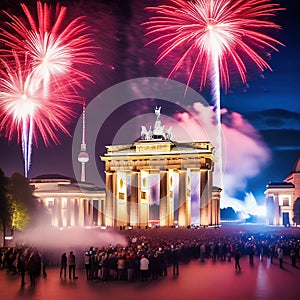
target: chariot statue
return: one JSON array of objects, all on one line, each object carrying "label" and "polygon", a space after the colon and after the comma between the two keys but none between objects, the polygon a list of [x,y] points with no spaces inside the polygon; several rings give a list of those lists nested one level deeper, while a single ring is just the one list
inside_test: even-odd
[{"label": "chariot statue", "polygon": [[160,119],[161,111],[161,107],[156,106],[155,109],[156,120],[153,131],[151,125],[148,131],[145,126],[141,126],[141,139],[146,141],[153,140],[171,140],[173,136],[172,131],[172,125],[167,131],[165,128]]}]

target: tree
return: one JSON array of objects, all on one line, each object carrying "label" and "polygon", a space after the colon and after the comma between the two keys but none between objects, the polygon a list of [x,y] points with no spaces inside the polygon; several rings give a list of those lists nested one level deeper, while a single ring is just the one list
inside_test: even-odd
[{"label": "tree", "polygon": [[295,201],[293,207],[293,214],[294,212],[293,222],[297,224],[295,225],[299,225],[300,223],[300,198],[298,197]]},{"label": "tree", "polygon": [[10,217],[9,208],[9,204],[7,194],[7,188],[9,180],[5,175],[1,168],[0,170],[0,223],[1,229],[3,232],[3,246],[5,246],[6,229],[9,222]]},{"label": "tree", "polygon": [[48,221],[46,210],[42,203],[38,201],[37,197],[34,197],[32,189],[30,185],[29,180],[22,175],[18,173],[14,173],[10,179],[9,191],[11,200],[11,213],[12,223],[15,228],[23,230],[25,227],[42,225],[40,224]]}]

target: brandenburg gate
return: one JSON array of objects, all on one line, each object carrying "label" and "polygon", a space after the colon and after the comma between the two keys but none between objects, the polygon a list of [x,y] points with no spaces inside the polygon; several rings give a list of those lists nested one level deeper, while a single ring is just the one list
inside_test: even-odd
[{"label": "brandenburg gate", "polygon": [[220,224],[220,195],[221,189],[212,186],[214,164],[216,160],[213,147],[210,142],[202,142],[178,143],[172,140],[172,127],[166,131],[160,120],[160,108],[155,108],[156,120],[154,128],[147,129],[142,125],[141,139],[131,144],[106,146],[107,151],[101,158],[105,163],[106,183],[105,226],[131,226],[135,227],[158,226],[189,226],[193,225],[206,226],[216,226]]}]

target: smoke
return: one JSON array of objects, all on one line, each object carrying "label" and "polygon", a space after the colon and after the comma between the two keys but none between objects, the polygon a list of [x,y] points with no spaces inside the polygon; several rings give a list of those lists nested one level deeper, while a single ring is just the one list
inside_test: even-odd
[{"label": "smoke", "polygon": [[100,248],[118,244],[123,245],[127,245],[126,238],[117,233],[111,232],[106,229],[94,228],[83,228],[79,227],[63,228],[63,229],[52,227],[45,227],[41,226],[26,230],[26,231],[17,233],[15,239],[16,244],[23,245],[32,246],[41,248],[54,249],[66,249],[71,248],[75,249],[90,248],[91,246]]},{"label": "smoke", "polygon": [[[241,211],[246,214],[256,214],[258,207],[254,195],[250,192],[246,193],[248,181],[258,175],[269,160],[270,156],[269,150],[261,138],[258,132],[241,114],[234,112],[230,112],[222,108],[222,128],[223,150],[223,176],[224,188],[221,199],[221,208],[231,207],[236,211]],[[213,122],[214,118],[214,114],[211,107],[207,107],[200,103],[195,103],[187,110],[193,112],[193,116],[187,113],[179,113],[175,115],[176,124],[164,124],[167,126],[172,125],[174,134],[173,139],[179,142],[208,140],[214,145],[216,144],[216,130]],[[244,199],[239,199],[234,195],[244,193]]]}]

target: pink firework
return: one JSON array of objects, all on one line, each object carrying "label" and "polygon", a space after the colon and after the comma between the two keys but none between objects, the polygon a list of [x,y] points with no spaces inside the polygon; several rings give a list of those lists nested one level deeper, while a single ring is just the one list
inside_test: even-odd
[{"label": "pink firework", "polygon": [[7,62],[2,59],[0,61],[3,69],[0,80],[0,131],[4,131],[7,138],[11,140],[16,133],[22,145],[23,156],[25,164],[25,176],[27,176],[30,166],[33,138],[37,139],[38,131],[47,146],[52,139],[55,143],[59,143],[57,135],[57,131],[61,130],[63,133],[69,134],[65,124],[70,120],[74,113],[70,105],[76,101],[80,103],[75,96],[68,93],[63,93],[62,88],[47,86],[51,94],[51,101],[44,93],[39,80],[31,69],[27,57],[21,60],[19,56],[13,51],[14,61]]},{"label": "pink firework", "polygon": [[216,185],[223,186],[222,173],[223,174],[220,102],[220,89],[221,83],[227,89],[230,83],[229,68],[234,66],[244,83],[246,79],[246,69],[245,60],[251,60],[261,71],[271,68],[264,58],[259,54],[266,49],[277,51],[276,45],[283,45],[278,41],[263,32],[267,29],[281,29],[273,22],[269,18],[274,16],[281,9],[278,4],[273,4],[268,0],[170,0],[171,4],[147,8],[156,14],[146,24],[147,35],[154,36],[150,43],[160,42],[159,48],[161,52],[157,59],[158,63],[176,50],[184,51],[174,64],[173,68],[169,74],[169,78],[186,62],[193,61],[187,81],[187,87],[198,69],[202,70],[200,76],[200,89],[206,84],[208,74],[212,84],[212,95],[215,107],[219,145],[216,145],[216,155],[219,160],[216,167],[219,179]]},{"label": "pink firework", "polygon": [[27,20],[27,22],[16,16],[5,12],[9,19],[1,35],[1,41],[10,48],[22,53],[27,53],[31,60],[33,71],[42,82],[43,80],[44,90],[52,79],[61,84],[61,81],[67,82],[72,78],[74,85],[80,85],[82,79],[91,80],[91,76],[85,71],[79,70],[84,66],[97,63],[94,53],[95,48],[92,44],[92,40],[91,35],[87,32],[89,28],[84,20],[84,16],[77,17],[68,24],[65,17],[67,12],[67,8],[57,3],[55,7],[46,3],[42,3],[37,1],[37,19],[25,4],[21,4],[22,8]]},{"label": "pink firework", "polygon": [[200,82],[200,87],[203,87],[207,80],[207,75],[216,61],[220,74],[221,83],[225,88],[229,88],[229,70],[230,66],[234,66],[237,70],[243,82],[246,82],[246,69],[244,61],[247,57],[262,71],[267,68],[272,69],[263,57],[260,54],[263,49],[271,49],[277,51],[276,44],[282,45],[280,42],[266,34],[262,31],[269,28],[278,29],[281,27],[269,20],[277,11],[282,10],[277,4],[273,4],[268,0],[195,0],[191,1],[181,0],[169,0],[174,5],[161,5],[157,7],[149,7],[148,9],[155,12],[156,16],[151,17],[149,21],[144,24],[147,26],[147,35],[154,35],[154,38],[148,43],[161,42],[159,49],[162,51],[157,60],[158,63],[171,53],[177,49],[185,49],[183,54],[178,60],[169,75],[170,76],[179,69],[186,60],[195,57],[194,62],[186,84],[189,84],[199,66],[202,70]]}]

